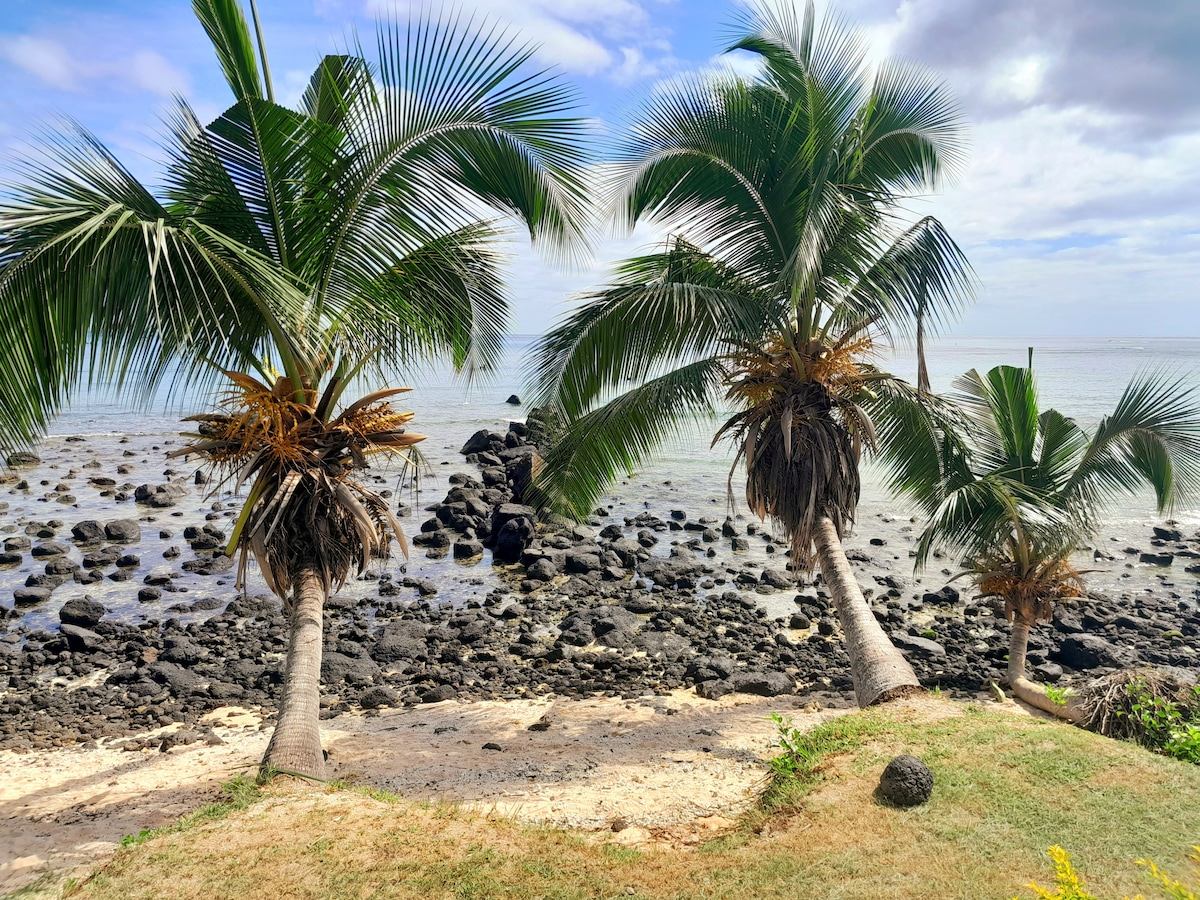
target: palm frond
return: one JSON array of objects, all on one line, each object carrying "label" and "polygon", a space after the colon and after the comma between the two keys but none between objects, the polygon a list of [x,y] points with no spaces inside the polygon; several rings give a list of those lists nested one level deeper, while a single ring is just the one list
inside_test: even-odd
[{"label": "palm frond", "polygon": [[238,0],[193,0],[193,10],[202,25],[212,44],[230,88],[239,100],[263,99],[262,86],[257,60],[242,7]]},{"label": "palm frond", "polygon": [[719,362],[710,359],[687,364],[627,391],[594,410],[568,422],[537,472],[526,502],[578,520],[587,516],[616,475],[635,471],[664,440],[693,428],[698,415],[711,415],[716,391],[724,375]]},{"label": "palm frond", "polygon": [[784,322],[785,310],[735,271],[678,238],[664,252],[631,259],[620,266],[614,284],[596,293],[536,344],[528,371],[537,405],[553,405],[569,419],[583,414],[606,391],[646,379],[664,365],[713,355],[731,340],[753,341]]}]

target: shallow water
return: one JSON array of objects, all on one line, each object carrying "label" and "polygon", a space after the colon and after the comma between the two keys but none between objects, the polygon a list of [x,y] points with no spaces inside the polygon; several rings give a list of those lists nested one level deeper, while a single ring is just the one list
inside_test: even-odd
[{"label": "shallow water", "polygon": [[[127,620],[206,617],[212,613],[170,609],[210,596],[227,599],[233,595],[234,573],[219,577],[178,574],[176,591],[153,603],[141,604],[135,598],[146,574],[174,572],[192,555],[181,535],[186,525],[201,525],[210,513],[227,526],[237,509],[237,497],[207,495],[197,487],[173,509],[152,510],[102,497],[86,480],[91,475],[110,475],[121,484],[162,483],[168,468],[190,476],[196,466],[165,459],[165,452],[180,443],[181,414],[197,410],[166,410],[163,396],[148,410],[133,410],[100,388],[83,397],[56,421],[40,450],[42,465],[20,473],[31,482],[30,492],[1,487],[0,528],[22,534],[27,520],[63,519],[57,540],[69,540],[70,526],[84,519],[138,518],[143,538],[136,550],[143,562],[130,581],[61,585],[47,603],[23,616],[22,628],[54,628],[60,604],[74,596],[91,595]],[[417,488],[402,478],[398,465],[371,471],[377,485],[413,507],[403,526],[412,535],[429,514],[423,508],[442,500],[450,472],[471,471],[457,451],[468,436],[480,427],[503,432],[511,419],[523,418],[524,408],[504,403],[509,394],[522,394],[521,361],[530,338],[510,338],[504,360],[493,380],[469,389],[445,371],[412,376],[415,390],[399,399],[417,414],[411,428],[431,437],[420,446],[433,471]],[[1199,379],[1200,339],[1159,339],[1123,342],[1098,339],[1061,339],[1038,342],[1035,359],[1045,406],[1055,406],[1089,426],[1114,407],[1125,384],[1137,372],[1160,369]],[[668,445],[654,461],[617,483],[603,505],[611,505],[614,521],[647,510],[665,519],[674,508],[720,521],[728,512],[726,489],[731,456],[727,447],[708,448],[713,423],[699,423],[692,433]],[[1151,525],[1161,523],[1148,494],[1114,507],[1099,546],[1119,559],[1088,577],[1091,588],[1109,593],[1169,590],[1189,599],[1196,594],[1197,578],[1182,572],[1183,560],[1167,571],[1133,562],[1120,550],[1130,545],[1147,550]],[[913,512],[887,495],[877,470],[866,465],[858,531],[848,544],[868,552],[878,564],[908,578],[912,573],[908,546],[918,526],[909,520]],[[407,566],[393,560],[388,571],[434,581],[439,587],[438,602],[460,603],[481,598],[498,585],[487,556],[472,563],[428,559],[418,547]],[[933,389],[945,390],[958,373],[1001,363],[1025,365],[1025,342],[1011,340],[958,338],[943,340],[929,352]],[[11,591],[44,566],[27,555],[19,567],[0,571],[0,602],[11,605]],[[784,565],[782,553],[768,553],[769,541],[753,537],[749,552],[721,558],[734,564]],[[1199,501],[1174,511],[1173,517],[1187,536],[1200,527]],[[791,610],[792,591],[761,599],[773,617]],[[902,377],[915,368],[910,354],[898,353],[882,362]],[[940,587],[954,571],[939,564],[922,578],[926,589]],[[348,583],[344,591],[354,597],[373,593],[373,581]],[[665,556],[682,533],[664,533],[656,552]],[[75,501],[64,505],[52,489],[63,480]],[[266,591],[251,564],[250,592]],[[178,560],[164,560],[161,553],[172,545],[182,550]],[[122,462],[137,467],[129,476],[115,474]],[[742,486],[735,476],[733,493],[740,501]],[[1080,565],[1092,568],[1091,554],[1080,557]],[[171,539],[157,537],[163,527],[175,533]],[[871,537],[887,541],[883,547],[867,544]],[[82,468],[94,460],[100,468]]]}]

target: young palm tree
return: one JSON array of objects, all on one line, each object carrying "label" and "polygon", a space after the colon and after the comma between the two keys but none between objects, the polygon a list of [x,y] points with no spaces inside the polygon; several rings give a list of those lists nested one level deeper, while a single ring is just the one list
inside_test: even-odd
[{"label": "young palm tree", "polygon": [[722,406],[735,412],[716,434],[731,439],[746,468],[748,501],[755,514],[772,517],[788,535],[795,564],[819,565],[839,610],[859,702],[865,706],[917,688],[916,676],[879,626],[854,579],[839,541],[855,518],[861,448],[874,445],[873,420],[918,394],[870,365],[872,346],[896,328],[909,328],[920,307],[930,328],[954,312],[970,294],[969,266],[941,225],[929,217],[909,226],[900,217],[902,201],[934,186],[962,157],[964,129],[942,84],[905,64],[886,63],[871,73],[857,39],[829,24],[818,26],[811,2],[801,13],[788,4],[754,7],[731,48],[755,53],[762,63],[759,77],[691,78],[659,92],[639,114],[618,156],[614,188],[620,218],[627,227],[645,218],[675,233],[663,250],[625,262],[614,281],[568,317],[541,341],[532,372],[541,402],[556,408],[571,425],[541,470],[542,501],[564,514],[585,515],[615,474],[635,468],[662,440]]},{"label": "young palm tree", "polygon": [[1052,409],[1040,412],[1033,369],[999,366],[982,375],[973,370],[956,381],[956,399],[962,413],[960,426],[942,430],[915,428],[890,445],[893,486],[916,499],[930,518],[918,543],[916,565],[921,568],[935,549],[945,548],[958,555],[981,594],[1003,598],[1012,629],[1008,667],[1008,682],[1018,697],[1047,711],[1064,712],[1025,676],[1028,634],[1037,621],[1050,619],[1055,603],[1084,595],[1082,574],[1070,560],[1080,545],[1094,538],[1107,504],[1149,486],[1154,490],[1160,514],[1200,487],[1200,409],[1196,388],[1176,379],[1150,376],[1137,377],[1126,389],[1113,413],[1102,419],[1091,435],[1073,420]]},{"label": "young palm tree", "polygon": [[255,478],[228,550],[252,551],[292,619],[281,716],[264,763],[315,777],[325,770],[317,731],[322,603],[329,592],[399,532],[383,503],[351,480],[373,451],[402,449],[420,437],[403,433],[407,416],[392,408],[384,391],[336,409],[348,384],[447,354],[459,369],[484,369],[498,357],[508,308],[493,247],[504,223],[483,211],[519,221],[537,241],[561,252],[577,246],[585,193],[580,162],[585,127],[569,115],[573,93],[554,77],[526,70],[530,52],[496,30],[419,20],[404,28],[381,24],[373,63],[360,50],[323,59],[295,111],[274,103],[264,55],[260,66],[239,0],[193,0],[236,101],[207,126],[181,101],[170,122],[166,178],[157,194],[142,186],[99,141],[75,124],[51,135],[0,207],[0,444],[33,440],[81,377],[111,380],[149,395],[168,377],[190,388],[216,386],[229,373],[231,392],[224,410],[203,420],[190,450],[225,466],[240,481]]}]

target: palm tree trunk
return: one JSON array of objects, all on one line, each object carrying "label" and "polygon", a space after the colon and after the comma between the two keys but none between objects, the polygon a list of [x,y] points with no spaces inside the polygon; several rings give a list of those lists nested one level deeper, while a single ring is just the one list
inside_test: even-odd
[{"label": "palm tree trunk", "polygon": [[931,389],[926,362],[924,342],[925,330],[923,314],[919,313],[917,319],[916,342],[917,364],[917,383],[918,391],[922,393],[929,393]]},{"label": "palm tree trunk", "polygon": [[920,684],[912,668],[892,643],[874,616],[855,579],[843,549],[834,523],[827,516],[817,519],[814,538],[814,546],[821,571],[837,610],[849,658],[856,697],[860,707],[875,705],[920,691]]},{"label": "palm tree trunk", "polygon": [[1076,702],[1068,696],[1066,703],[1059,703],[1050,698],[1043,687],[1026,678],[1025,673],[1026,667],[1027,647],[1030,625],[1015,618],[1013,619],[1007,675],[1008,683],[1016,697],[1031,706],[1077,724],[1081,723],[1084,717]]},{"label": "palm tree trunk", "polygon": [[261,765],[282,771],[321,779],[325,778],[325,763],[319,734],[320,710],[319,706],[323,636],[323,606],[325,599],[323,583],[314,568],[304,567],[293,580],[294,589],[288,649],[285,666],[283,691],[277,723]]}]

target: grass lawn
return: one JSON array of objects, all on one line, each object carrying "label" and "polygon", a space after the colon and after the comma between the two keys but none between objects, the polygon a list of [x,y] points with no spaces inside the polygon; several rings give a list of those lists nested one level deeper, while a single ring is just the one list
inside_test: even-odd
[{"label": "grass lawn", "polygon": [[[812,781],[778,793],[743,820],[738,828],[692,848],[664,845],[633,849],[614,842],[616,836],[534,827],[449,805],[414,804],[345,790],[301,791],[278,785],[223,819],[198,814],[184,827],[131,843],[109,864],[66,893],[77,898],[259,898],[263,897],[562,898],[623,897],[670,898],[1005,898],[1030,896],[1028,882],[1053,883],[1046,847],[1058,843],[1067,849],[1090,891],[1098,897],[1159,896],[1133,860],[1148,856],[1174,877],[1188,879],[1190,847],[1200,843],[1200,769],[1058,723],[929,699],[915,705],[859,711],[822,725],[821,743],[827,750]],[[936,775],[932,801],[910,811],[881,806],[872,798],[879,774],[893,756],[907,751],[924,759]]]}]

